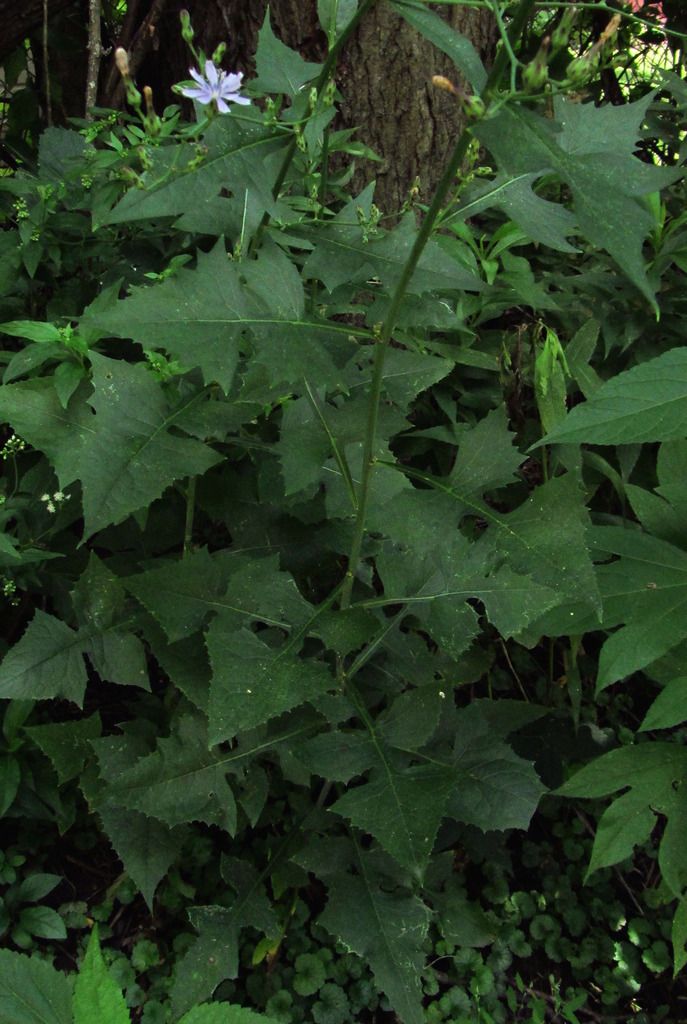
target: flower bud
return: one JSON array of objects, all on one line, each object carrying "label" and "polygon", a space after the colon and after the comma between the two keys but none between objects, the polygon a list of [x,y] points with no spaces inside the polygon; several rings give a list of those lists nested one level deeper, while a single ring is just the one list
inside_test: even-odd
[{"label": "flower bud", "polygon": [[455,95],[459,94],[457,89],[449,79],[440,75],[436,75],[432,77],[432,83],[435,87],[451,93]]},{"label": "flower bud", "polygon": [[576,19],[578,15],[578,10],[574,7],[565,10],[558,24],[551,34],[551,46],[554,53],[566,47],[569,41],[570,35]]},{"label": "flower bud", "polygon": [[227,47],[227,43],[221,42],[216,48],[212,56],[212,61],[216,66],[220,65],[223,59],[226,52]]},{"label": "flower bud", "polygon": [[122,77],[125,78],[129,77],[129,68],[128,55],[126,49],[120,47],[115,50],[115,60],[116,66]]},{"label": "flower bud", "polygon": [[468,96],[462,96],[461,100],[463,109],[468,119],[472,121],[478,120],[484,117],[486,113],[486,106],[483,100],[478,95],[472,95]]},{"label": "flower bud", "polygon": [[550,37],[545,37],[535,58],[524,68],[522,77],[523,87],[526,92],[531,93],[541,92],[548,80],[548,53],[550,45]]},{"label": "flower bud", "polygon": [[180,11],[181,32],[183,40],[187,43],[191,43],[194,38],[194,31],[192,27],[189,12],[184,9]]},{"label": "flower bud", "polygon": [[593,53],[591,50],[588,54],[574,59],[568,66],[566,70],[566,76],[570,84],[575,87],[580,87],[585,85],[592,80],[598,67],[599,60],[598,53]]}]

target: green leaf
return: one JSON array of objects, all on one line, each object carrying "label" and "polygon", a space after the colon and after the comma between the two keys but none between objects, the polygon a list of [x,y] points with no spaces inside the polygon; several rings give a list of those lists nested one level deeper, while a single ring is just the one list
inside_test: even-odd
[{"label": "green leaf", "polygon": [[109,973],[102,956],[96,923],[93,929],[74,989],[73,1004],[74,1024],[93,1024],[94,1019],[100,1024],[130,1024],[130,1016],[122,992]]},{"label": "green leaf", "polygon": [[237,895],[229,906],[207,906],[191,908],[189,915],[192,925],[199,934],[187,953],[177,962],[171,994],[173,1012],[175,1016],[183,1013],[211,996],[222,980],[237,977],[239,966],[238,950],[240,934],[243,928],[250,927],[265,935],[279,935],[279,927],[261,878],[251,864],[234,858],[222,857],[222,877]]},{"label": "green leaf", "polygon": [[687,721],[687,677],[680,677],[669,682],[651,705],[642,722],[638,731],[641,732],[661,729],[672,728]]},{"label": "green leaf", "polygon": [[539,197],[533,190],[534,184],[541,175],[537,172],[512,175],[499,174],[492,180],[472,186],[454,214],[447,219],[448,225],[455,220],[462,222],[486,209],[497,208],[518,225],[525,235],[537,243],[546,245],[560,252],[577,252],[576,248],[567,241],[567,236],[574,232],[577,223],[574,215],[564,207]]},{"label": "green leaf", "polygon": [[[536,173],[541,177],[552,173],[570,189],[574,211],[581,231],[589,242],[607,251],[626,275],[655,308],[654,291],[648,280],[642,251],[643,243],[655,226],[654,216],[640,199],[682,176],[682,169],[661,168],[643,163],[634,154],[641,127],[653,94],[649,94],[639,101],[619,107],[609,104],[601,106],[556,98],[553,120],[533,112],[522,105],[504,105],[495,113],[479,122],[474,131],[496,158],[500,170],[508,176]],[[529,224],[523,219],[519,225],[526,234]]]},{"label": "green leaf", "polygon": [[594,352],[598,341],[600,330],[600,323],[593,319],[585,322],[565,347],[565,356],[570,373],[577,383],[585,398],[589,399],[604,383],[590,364]]},{"label": "green leaf", "polygon": [[94,394],[88,401],[95,413],[95,430],[81,447],[81,464],[79,475],[82,482],[86,538],[109,524],[117,524],[133,512],[151,505],[175,480],[201,474],[222,459],[220,455],[198,441],[173,435],[170,431],[186,403],[170,410],[165,393],[153,376],[144,366],[111,359],[92,353]]},{"label": "green leaf", "polygon": [[72,592],[72,601],[85,642],[84,651],[101,678],[122,685],[129,685],[148,690],[150,686],[148,675],[145,651],[141,642],[130,630],[132,623],[125,589],[120,581],[92,551],[87,566]]},{"label": "green leaf", "polygon": [[620,527],[597,527],[594,532],[594,539],[599,550],[620,556],[616,561],[598,566],[598,578],[604,604],[603,627],[609,629],[622,623],[622,627],[606,640],[601,652],[597,680],[597,693],[614,682],[642,669],[678,645],[687,635],[687,553],[665,542],[636,530],[627,530]]},{"label": "green leaf", "polygon": [[[207,383],[218,382],[227,393],[234,379],[239,357],[239,346],[244,345],[247,330],[260,340],[255,358],[269,369],[276,382],[298,380],[315,369],[325,381],[332,381],[337,373],[328,352],[328,345],[344,345],[346,352],[353,352],[353,344],[347,340],[357,332],[348,325],[322,322],[310,318],[305,311],[305,297],[300,276],[290,260],[274,246],[263,247],[255,260],[240,264],[229,261],[224,243],[221,239],[209,253],[199,252],[195,269],[182,268],[175,276],[151,287],[134,288],[130,296],[116,303],[113,308],[89,314],[81,322],[120,337],[130,337],[147,347],[164,349],[188,368],[199,366]],[[247,420],[255,414],[248,410]]]},{"label": "green leaf", "polygon": [[85,437],[95,434],[92,413],[84,399],[84,388],[78,391],[65,409],[60,403],[53,379],[42,378],[0,386],[0,419],[11,424],[15,432],[38,450],[44,453],[55,469],[63,491],[79,477],[81,464],[81,449]]},{"label": "green leaf", "polygon": [[0,666],[0,696],[4,698],[41,699],[63,697],[81,706],[87,681],[87,674],[83,656],[85,641],[81,633],[75,633],[61,621],[36,608],[34,616],[20,640],[9,651]]},{"label": "green leaf", "polygon": [[286,745],[302,743],[320,720],[311,715],[275,722],[269,728],[241,738],[233,750],[223,751],[208,744],[207,722],[201,714],[185,714],[179,721],[177,730],[168,738],[159,738],[156,750],[119,774],[108,786],[104,794],[104,802],[107,806],[127,808],[158,819],[170,826],[197,820],[234,831],[236,816],[234,797],[227,778],[228,773],[238,775],[260,754]]},{"label": "green leaf", "polygon": [[625,444],[683,439],[687,433],[687,353],[684,348],[673,349],[613,377],[596,390],[588,401],[572,408],[563,422],[533,447],[543,444],[573,444],[582,443],[608,445]]},{"label": "green leaf", "polygon": [[4,816],[13,803],[18,791],[21,779],[21,770],[20,765],[16,758],[11,754],[3,752],[0,756],[0,819]]},{"label": "green leaf", "polygon": [[[418,231],[413,213],[405,215],[397,227],[389,232],[382,231],[365,242],[356,213],[358,207],[369,213],[373,190],[372,184],[359,196],[348,203],[331,221],[310,231],[307,237],[315,246],[305,261],[303,272],[306,277],[318,278],[330,292],[342,284],[362,283],[371,277],[377,277],[391,294],[400,278]],[[482,290],[484,284],[465,266],[447,255],[437,242],[430,240],[425,247],[416,269],[407,287],[408,294],[415,295],[429,291]]]},{"label": "green leaf", "polygon": [[0,1024],[73,1024],[71,1005],[72,999],[70,979],[41,958],[21,955],[7,950],[0,950]]},{"label": "green leaf", "polygon": [[454,718],[455,745],[452,772],[454,786],[447,808],[447,813],[458,820],[486,831],[514,828],[527,829],[541,797],[546,792],[532,764],[516,755],[508,744],[499,737],[499,731],[494,728],[485,705],[491,702],[481,702],[456,711]]},{"label": "green leaf", "polygon": [[425,905],[415,896],[382,888],[374,857],[363,851],[355,844],[355,863],[358,873],[337,875],[327,880],[329,895],[327,906],[317,921],[342,943],[369,964],[377,985],[386,995],[403,1024],[419,1024],[423,1022],[421,974],[425,960],[423,945],[428,929],[429,914]]},{"label": "green leaf", "polygon": [[395,768],[390,758],[378,750],[380,766],[367,784],[350,789],[332,805],[332,809],[350,820],[352,824],[375,836],[382,846],[420,881],[429,860],[438,828],[444,813],[453,780],[443,768],[421,765],[400,770]]},{"label": "green leaf", "polygon": [[23,321],[12,321],[0,324],[0,332],[13,336],[23,338],[35,342],[43,344],[62,341],[62,336],[58,328],[50,322]]},{"label": "green leaf", "polygon": [[444,20],[426,6],[413,0],[392,0],[392,7],[406,21],[439,49],[452,59],[457,68],[465,77],[475,92],[480,93],[486,84],[487,74],[479,55],[470,41]]},{"label": "green leaf", "polygon": [[524,459],[513,443],[515,435],[508,430],[508,422],[504,406],[499,406],[460,436],[460,445],[454,466],[448,478],[452,489],[471,497],[483,494],[511,483]]},{"label": "green leaf", "polygon": [[634,844],[647,838],[657,813],[665,815],[668,820],[660,841],[658,861],[666,884],[675,896],[681,897],[687,885],[687,860],[682,839],[687,816],[687,750],[674,743],[649,742],[610,751],[584,767],[556,791],[561,796],[598,798],[627,789],[628,793],[618,797],[602,816],[595,839],[589,871],[617,862],[631,855]]},{"label": "green leaf", "polygon": [[233,1006],[224,1002],[196,1006],[179,1020],[178,1024],[280,1024],[275,1019],[239,1006]]},{"label": "green leaf", "polygon": [[687,899],[683,899],[678,902],[673,921],[671,936],[674,952],[674,978],[687,963]]},{"label": "green leaf", "polygon": [[270,647],[248,629],[236,630],[233,622],[220,615],[212,621],[207,633],[207,644],[213,671],[209,707],[211,744],[218,743],[234,737],[243,730],[252,728],[323,694],[335,687],[335,680],[328,666],[315,660],[299,658],[295,652],[299,634],[280,647]]},{"label": "green leaf", "polygon": [[656,815],[647,802],[645,793],[633,790],[613,801],[599,819],[587,876],[591,875],[597,869],[611,866],[632,856],[634,849],[644,843],[649,838],[656,823]]},{"label": "green leaf", "polygon": [[294,99],[301,92],[305,85],[317,77],[321,70],[321,65],[304,61],[298,52],[288,47],[275,36],[271,28],[269,9],[267,9],[263,23],[258,35],[258,42],[255,58],[257,77],[251,81],[251,87],[262,93],[282,93]]},{"label": "green leaf", "polygon": [[61,941],[67,938],[67,931],[63,920],[55,910],[45,906],[38,906],[21,909],[17,923],[18,927],[38,938]]},{"label": "green leaf", "polygon": [[479,948],[492,944],[497,937],[493,922],[489,919],[479,903],[469,899],[463,894],[450,891],[436,901],[436,908],[442,933],[448,941],[462,947]]},{"label": "green leaf", "polygon": [[336,38],[351,20],[358,8],[358,0],[318,0],[317,6],[318,20],[327,37],[330,48]]},{"label": "green leaf", "polygon": [[208,746],[207,725],[204,716],[187,714],[179,718],[177,731],[167,738],[161,738],[154,753],[142,758],[107,787],[104,794],[104,806],[121,806],[158,819],[171,827],[187,822],[201,821],[209,825],[218,825],[233,835],[236,828],[236,807],[233,793],[226,778],[228,769],[227,756]]},{"label": "green leaf", "polygon": [[98,804],[96,808],[108,837],[127,874],[139,889],[152,915],[155,891],[171,866],[181,854],[184,837],[182,830],[168,828],[160,822],[130,809],[125,810],[115,807],[109,807]]},{"label": "green leaf", "polygon": [[62,880],[62,876],[51,874],[37,873],[28,876],[22,880],[18,888],[17,893],[18,902],[38,902],[55,889]]},{"label": "green leaf", "polygon": [[278,556],[259,559],[247,559],[238,555],[220,562],[209,555],[206,549],[200,549],[181,560],[127,579],[126,585],[160,623],[171,642],[187,637],[201,628],[210,614],[221,613],[225,629],[231,625],[235,628],[252,620],[287,629],[305,623],[314,609],[300,594],[290,574],[278,571]]},{"label": "green leaf", "polygon": [[199,164],[197,147],[186,143],[152,150],[152,165],[141,177],[143,188],[130,188],[110,212],[100,219],[103,224],[124,224],[146,219],[176,216],[175,228],[182,230],[239,238],[243,231],[246,241],[253,233],[265,212],[277,218],[284,212],[272,193],[286,143],[283,137],[259,123],[251,123],[232,117],[216,118],[202,137],[205,151]]}]

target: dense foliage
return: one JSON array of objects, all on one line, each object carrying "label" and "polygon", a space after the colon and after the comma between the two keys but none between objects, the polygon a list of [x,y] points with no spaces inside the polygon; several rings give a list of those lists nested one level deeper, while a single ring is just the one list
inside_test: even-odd
[{"label": "dense foliage", "polygon": [[[238,1000],[279,1020],[342,1024],[392,1010],[403,1024],[507,1020],[584,1019],[585,985],[604,963],[597,994],[601,1007],[632,999],[645,979],[687,965],[687,857],[684,850],[687,605],[687,355],[682,349],[687,241],[683,172],[687,93],[679,64],[616,106],[596,91],[634,20],[607,19],[587,47],[569,10],[535,11],[530,0],[494,8],[505,34],[489,75],[471,45],[419,2],[390,0],[397,12],[454,59],[470,90],[439,80],[471,116],[428,211],[412,195],[397,217],[374,206],[374,184],[349,197],[347,163],[361,148],[334,124],[338,95],[331,76],[341,44],[371,2],[318,2],[331,53],[324,66],[307,63],[262,25],[255,78],[240,87],[251,102],[223,115],[199,103],[192,124],[172,105],[160,116],[126,76],[131,112],[41,133],[36,159],[1,178],[2,451],[0,562],[5,605],[0,814],[96,863],[105,835],[125,873],[105,869],[106,898],[49,899],[61,881],[54,858],[24,871],[26,849],[4,842],[0,991],[35,990],[37,1005],[0,1020],[65,1022],[129,1021],[129,1011],[93,928],[77,980],[15,950],[77,934],[96,918],[109,939],[117,890],[171,928],[181,928],[174,967],[155,982],[143,1020],[249,1024],[256,1014],[209,1001]],[[529,825],[541,801],[553,838],[531,843],[529,857],[558,860],[558,880],[537,889],[517,880],[506,840]],[[625,915],[607,889],[637,849],[647,881],[636,914]],[[535,949],[566,972],[542,997],[521,968]],[[133,950],[141,975],[165,960],[146,933]],[[604,889],[595,907],[578,893],[583,876]],[[603,907],[614,937],[586,934]],[[668,973],[652,1019],[671,1013]]]}]

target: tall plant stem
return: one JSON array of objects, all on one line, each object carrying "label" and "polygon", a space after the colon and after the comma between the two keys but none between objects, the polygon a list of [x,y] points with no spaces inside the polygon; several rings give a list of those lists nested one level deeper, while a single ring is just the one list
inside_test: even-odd
[{"label": "tall plant stem", "polygon": [[[358,496],[358,507],[347,571],[342,590],[341,609],[347,609],[350,604],[354,579],[360,562],[375,454],[378,418],[386,353],[406,290],[443,206],[444,201],[467,154],[472,135],[470,128],[466,125],[460,136],[437,187],[432,201],[419,230],[394,292],[376,344],[362,460],[362,468]],[[501,45],[482,95],[486,103],[500,84],[509,62],[508,47]],[[521,0],[509,26],[508,34],[511,45],[519,37],[534,7],[535,0]]]},{"label": "tall plant stem", "polygon": [[187,557],[190,553],[192,548],[193,529],[195,510],[196,480],[197,478],[194,476],[189,478],[187,489],[185,523],[183,547],[183,558]]},{"label": "tall plant stem", "polygon": [[[340,53],[357,26],[377,0],[363,0],[359,8],[338,37],[330,50],[319,75],[314,84],[318,97],[325,87],[335,66]],[[297,137],[294,132],[285,153],[284,158],[272,190],[273,197],[277,199],[284,183],[297,149]],[[270,219],[269,213],[265,213],[250,244],[249,253],[253,254],[258,246],[264,230]]]}]

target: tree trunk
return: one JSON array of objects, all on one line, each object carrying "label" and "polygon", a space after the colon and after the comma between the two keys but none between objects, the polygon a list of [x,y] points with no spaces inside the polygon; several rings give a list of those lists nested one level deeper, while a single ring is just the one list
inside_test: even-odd
[{"label": "tree trunk", "polygon": [[[358,190],[373,177],[377,177],[376,202],[385,212],[398,210],[416,179],[420,181],[420,199],[425,199],[432,194],[454,141],[462,127],[461,111],[454,97],[431,86],[431,75],[443,74],[458,82],[455,66],[381,0],[364,19],[343,54],[337,70],[337,84],[344,98],[338,127],[358,127],[359,137],[381,157],[383,162],[357,166],[352,188]],[[258,30],[264,18],[267,0],[168,0],[139,75],[139,84],[152,84],[160,104],[168,101],[171,85],[188,74],[189,54],[179,35],[179,10],[185,7],[190,12],[198,43],[209,53],[223,40],[229,43],[223,67],[244,72],[248,78],[252,72]],[[316,0],[271,0],[270,7],[273,30],[284,42],[309,60],[321,61],[326,54],[326,40],[318,25]],[[433,5],[440,15],[471,40],[487,65],[490,61],[497,38],[491,14],[477,9],[446,5]],[[143,12],[149,8],[152,0],[138,0]]]},{"label": "tree trunk", "polygon": [[[0,61],[4,60],[12,52],[28,37],[35,34],[38,28],[42,25],[44,14],[44,0],[0,0]],[[48,7],[48,16],[50,20],[66,8],[74,5],[74,0],[49,0]]]},{"label": "tree trunk", "polygon": [[[358,165],[352,184],[354,192],[375,176],[377,180],[376,202],[385,212],[398,210],[416,179],[420,182],[420,199],[427,199],[433,190],[452,145],[462,126],[459,106],[454,97],[431,87],[432,74],[458,78],[450,60],[425,41],[384,2],[380,0],[361,24],[338,62],[337,81],[343,100],[338,127],[358,127],[359,137],[383,159],[381,164]],[[228,44],[224,67],[251,75],[258,30],[265,16],[266,0],[129,0],[119,39],[103,42],[132,48],[139,85],[151,84],[159,108],[172,100],[171,85],[188,76],[189,53],[180,36],[179,10],[189,9],[200,45],[209,53],[224,39]],[[309,60],[321,61],[326,53],[326,41],[317,21],[317,0],[270,0],[272,25],[278,37]],[[43,17],[43,0],[0,0],[0,57],[9,52],[27,36],[39,32]],[[436,4],[435,9],[448,22],[468,37],[489,65],[497,37],[490,13],[472,8]],[[57,107],[63,116],[81,112],[85,82],[85,58],[64,69],[51,37],[51,66],[56,73],[59,69]],[[108,66],[101,68],[101,103],[124,102],[111,55]],[[50,17],[64,11],[71,15],[83,10],[82,0],[48,0]]]}]

